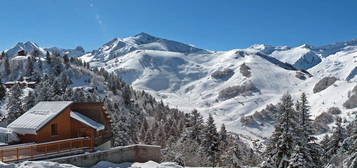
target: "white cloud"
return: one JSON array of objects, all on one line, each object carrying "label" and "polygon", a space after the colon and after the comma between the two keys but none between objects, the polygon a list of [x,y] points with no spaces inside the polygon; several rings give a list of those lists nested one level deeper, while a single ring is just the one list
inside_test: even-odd
[{"label": "white cloud", "polygon": [[95,17],[99,25],[102,25],[103,23],[103,22],[99,14],[96,14]]},{"label": "white cloud", "polygon": [[93,0],[89,0],[89,7],[92,8],[95,15],[95,19],[100,26],[103,26],[103,21],[97,11],[93,2]]}]

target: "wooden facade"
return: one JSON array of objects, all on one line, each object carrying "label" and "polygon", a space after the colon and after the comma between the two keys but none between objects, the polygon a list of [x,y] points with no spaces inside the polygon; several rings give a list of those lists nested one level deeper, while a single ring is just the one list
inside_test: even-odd
[{"label": "wooden facade", "polygon": [[[110,129],[110,125],[111,119],[104,109],[103,104],[99,103],[73,103],[66,108],[60,113],[45,125],[36,132],[36,134],[32,134],[18,135],[22,143],[27,143],[31,142],[40,143],[67,139],[81,137],[88,137],[92,140],[93,146],[97,146],[102,144],[106,142],[111,138],[112,134]],[[77,112],[87,117],[105,126],[103,130],[97,130],[73,118],[71,118],[70,113],[73,111]]]}]

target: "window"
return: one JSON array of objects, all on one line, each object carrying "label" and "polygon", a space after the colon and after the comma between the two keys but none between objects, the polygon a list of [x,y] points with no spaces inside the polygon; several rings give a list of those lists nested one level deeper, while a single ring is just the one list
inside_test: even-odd
[{"label": "window", "polygon": [[0,142],[4,143],[8,143],[8,134],[1,134],[0,137]]},{"label": "window", "polygon": [[51,127],[51,136],[59,135],[58,134],[58,129],[57,124],[52,124]]}]

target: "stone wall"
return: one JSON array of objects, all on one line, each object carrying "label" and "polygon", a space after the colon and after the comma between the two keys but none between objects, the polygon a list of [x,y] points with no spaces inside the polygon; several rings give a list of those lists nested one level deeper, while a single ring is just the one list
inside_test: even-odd
[{"label": "stone wall", "polygon": [[71,164],[76,166],[83,167],[93,166],[100,161],[108,161],[113,163],[134,162],[146,162],[151,160],[156,162],[160,162],[161,156],[160,150],[160,146],[150,145],[143,145],[138,144],[134,145],[119,147],[112,148],[104,151],[100,151],[96,152],[63,157],[47,160],[55,162]]}]

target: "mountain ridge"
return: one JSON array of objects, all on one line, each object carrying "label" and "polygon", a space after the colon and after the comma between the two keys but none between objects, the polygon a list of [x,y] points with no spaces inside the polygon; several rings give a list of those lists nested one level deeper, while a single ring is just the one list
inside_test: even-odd
[{"label": "mountain ridge", "polygon": [[[344,112],[339,116],[346,117],[357,108],[347,109],[342,105],[348,98],[348,94],[357,81],[356,74],[357,56],[357,40],[353,40],[320,46],[314,46],[306,44],[294,47],[257,44],[245,49],[235,49],[227,51],[211,51],[194,47],[190,45],[160,38],[144,33],[140,33],[136,35],[122,39],[116,38],[106,43],[98,49],[91,52],[87,52],[77,57],[88,63],[93,67],[103,68],[108,71],[116,74],[135,89],[147,91],[156,98],[161,100],[170,106],[178,108],[187,112],[197,108],[205,117],[212,113],[218,123],[225,123],[229,130],[253,137],[268,137],[273,129],[272,125],[267,124],[260,129],[247,127],[240,121],[242,117],[252,115],[257,111],[264,109],[267,105],[277,103],[283,93],[288,92],[297,97],[302,92],[306,92],[311,103],[312,116],[316,117],[333,106],[340,108]],[[313,93],[313,87],[322,79],[329,76],[337,77],[337,82],[318,93]],[[247,83],[251,83],[259,91],[241,90]],[[222,99],[227,89],[235,89],[233,97]]]}]

